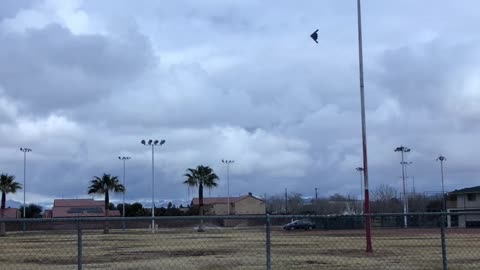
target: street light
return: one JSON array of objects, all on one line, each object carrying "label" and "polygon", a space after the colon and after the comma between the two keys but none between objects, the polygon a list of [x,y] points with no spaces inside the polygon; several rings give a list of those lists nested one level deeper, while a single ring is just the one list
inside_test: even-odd
[{"label": "street light", "polygon": [[362,205],[363,201],[363,173],[364,169],[361,167],[357,167],[355,170],[359,172],[360,176],[361,191],[360,194],[361,195],[360,198],[361,199],[360,202]]},{"label": "street light", "polygon": [[[369,200],[368,169],[367,146],[366,123],[365,108],[364,85],[363,57],[362,31],[361,8],[361,1],[357,0],[357,15],[358,37],[359,72],[360,92],[361,112],[362,134],[362,144],[364,184],[365,201],[364,206],[365,222],[366,244],[366,252],[368,253],[373,252],[372,244],[371,239],[371,227],[370,204]],[[309,36],[318,44],[318,30],[317,30]]]},{"label": "street light", "polygon": [[154,140],[150,139],[147,143],[146,140],[141,140],[141,144],[151,147],[152,153],[152,204],[151,208],[152,214],[151,213],[152,219],[152,233],[155,233],[155,223],[154,219],[155,215],[154,210],[155,210],[154,201],[154,147],[163,145],[165,142],[165,140],[157,141],[159,140]]},{"label": "street light", "polygon": [[[32,150],[29,148],[22,147],[21,149],[20,147],[20,151],[24,153],[24,173],[23,194],[23,218],[26,218],[26,156],[27,152],[31,152]],[[24,233],[26,229],[26,224],[27,223],[23,222],[23,229]]]},{"label": "street light", "polygon": [[222,163],[226,164],[227,168],[227,205],[228,203],[227,210],[227,214],[230,215],[230,201],[229,184],[229,170],[230,164],[234,163],[236,161],[232,160],[223,160],[222,158]]},{"label": "street light", "polygon": [[[126,184],[126,176],[125,169],[126,161],[131,159],[131,157],[125,156],[120,157],[119,155],[118,159],[122,161],[123,161],[123,185],[125,188]],[[124,219],[125,217],[125,190],[123,193],[123,210],[122,215]],[[125,220],[123,220],[123,228],[125,231]]]},{"label": "street light", "polygon": [[444,177],[443,162],[447,160],[446,159],[444,156],[440,155],[439,156],[439,157],[435,160],[440,161],[441,169],[441,173],[442,191],[442,197],[443,211],[446,211],[445,195],[444,186]]},{"label": "street light", "polygon": [[411,151],[411,149],[410,148],[403,146],[399,146],[401,147],[397,147],[394,151],[397,152],[401,152],[401,159],[402,171],[403,191],[403,203],[404,223],[404,228],[406,228],[408,227],[407,220],[407,205],[406,194],[405,175],[405,168],[404,153],[407,153]]}]

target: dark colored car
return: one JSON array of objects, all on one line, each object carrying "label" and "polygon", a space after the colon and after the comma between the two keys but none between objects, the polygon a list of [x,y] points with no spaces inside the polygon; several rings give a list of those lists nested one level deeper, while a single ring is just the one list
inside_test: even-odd
[{"label": "dark colored car", "polygon": [[309,220],[297,220],[292,222],[291,222],[283,226],[283,229],[288,230],[302,229],[306,230],[310,230],[315,228],[315,223]]}]

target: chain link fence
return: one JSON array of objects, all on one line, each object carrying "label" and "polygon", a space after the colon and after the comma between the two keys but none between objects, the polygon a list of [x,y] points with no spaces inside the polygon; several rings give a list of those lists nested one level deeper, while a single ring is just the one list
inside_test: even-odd
[{"label": "chain link fence", "polygon": [[[152,218],[104,218],[0,220],[6,224],[7,235],[0,237],[0,269],[194,269],[214,270],[219,269],[412,269],[480,269],[480,230],[473,221],[480,217],[480,213],[419,213],[407,215],[407,229],[402,214],[371,215],[373,229],[372,238],[374,252],[365,253],[364,215],[340,216],[252,216],[192,217],[155,217],[154,232],[152,228]],[[108,227],[108,233],[103,232]]]}]

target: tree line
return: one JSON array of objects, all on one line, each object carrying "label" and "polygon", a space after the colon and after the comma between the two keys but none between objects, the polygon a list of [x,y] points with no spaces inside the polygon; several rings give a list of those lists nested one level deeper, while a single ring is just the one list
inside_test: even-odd
[{"label": "tree line", "polygon": [[[313,198],[306,199],[301,193],[288,193],[285,198],[285,194],[279,194],[263,197],[266,203],[267,213],[272,214],[318,214],[322,215],[333,214],[361,214],[363,211],[363,202],[353,195],[349,195],[335,194],[327,197]],[[381,185],[371,192],[370,205],[372,213],[403,213],[403,199],[393,187],[386,185]],[[438,212],[442,211],[442,194],[430,195],[422,193],[412,193],[407,194],[408,208],[409,212]]]},{"label": "tree line", "polygon": [[[182,183],[191,187],[198,187],[199,203],[198,207],[189,206],[187,211],[179,210],[184,207],[177,208],[171,202],[165,207],[155,208],[155,216],[204,215],[204,207],[203,192],[204,188],[212,189],[218,185],[217,182],[219,178],[209,166],[200,165],[195,168],[188,168],[183,176],[187,178]],[[125,193],[127,188],[119,182],[119,177],[104,173],[101,177],[95,176],[90,181],[90,185],[87,192],[89,194],[99,194],[104,195],[104,202],[105,216],[109,217],[109,210],[118,209],[123,217],[123,205],[119,204],[115,207],[110,201],[110,193]],[[22,185],[15,181],[15,176],[6,174],[0,174],[0,191],[2,194],[0,212],[0,218],[3,218],[6,205],[6,195],[10,193],[13,194],[22,189]],[[151,216],[151,209],[144,208],[139,202],[131,204],[125,204],[125,216],[129,217],[140,216]],[[35,204],[31,204],[27,206],[22,206],[21,212],[23,218],[23,207],[25,207],[25,218],[35,218],[42,217],[42,207]],[[0,223],[0,236],[5,236],[5,223]],[[104,233],[108,233],[109,229],[107,220],[105,222],[104,229]],[[198,231],[203,231],[203,219],[201,221]]]}]

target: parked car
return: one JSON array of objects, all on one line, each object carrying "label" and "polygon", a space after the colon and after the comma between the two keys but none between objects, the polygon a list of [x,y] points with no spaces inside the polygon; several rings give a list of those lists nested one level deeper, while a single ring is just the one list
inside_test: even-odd
[{"label": "parked car", "polygon": [[297,220],[292,222],[291,222],[283,226],[283,229],[288,230],[302,229],[307,230],[311,230],[315,228],[315,223],[309,220]]}]

